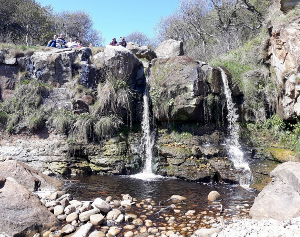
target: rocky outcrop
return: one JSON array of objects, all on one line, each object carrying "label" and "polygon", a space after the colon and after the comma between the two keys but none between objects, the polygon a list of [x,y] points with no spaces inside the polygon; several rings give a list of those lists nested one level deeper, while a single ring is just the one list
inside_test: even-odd
[{"label": "rocky outcrop", "polygon": [[[41,139],[37,136],[20,137],[3,138],[0,142],[0,160],[9,157],[15,160],[23,162],[27,164],[31,167],[43,173],[60,175],[77,174],[129,174],[136,173],[139,169],[141,165],[141,147],[139,134],[130,134],[126,140],[119,137],[113,138],[104,143],[100,146],[96,144],[84,144],[67,142],[65,138],[58,135],[50,134],[47,138]],[[33,187],[36,180],[39,185],[39,180],[33,175],[32,182]],[[10,160],[7,164],[16,162]]]},{"label": "rocky outcrop", "polygon": [[293,116],[300,116],[300,75],[299,71],[300,55],[300,42],[299,38],[300,30],[300,25],[297,20],[292,23],[287,25],[278,26],[272,30],[272,36],[270,39],[269,54],[271,65],[274,69],[276,76],[276,80],[278,85],[280,85],[282,89],[279,97],[278,108],[278,113],[283,119],[288,120],[293,120]]},{"label": "rocky outcrop", "polygon": [[286,162],[276,167],[271,173],[272,182],[262,190],[259,194],[250,210],[250,214],[253,219],[267,219],[271,218],[280,221],[293,218],[300,216],[300,192],[299,188],[300,178],[300,163],[294,162]]},{"label": "rocky outcrop", "polygon": [[173,124],[177,129],[169,131],[166,129],[159,129],[157,144],[157,152],[159,159],[157,164],[157,173],[166,176],[172,176],[186,180],[209,182],[218,182],[222,181],[232,183],[239,183],[240,176],[239,172],[234,167],[233,163],[227,158],[225,145],[221,145],[225,135],[213,129],[212,127],[210,131],[207,127],[196,125],[184,126],[177,124]]},{"label": "rocky outcrop", "polygon": [[[140,69],[143,73],[143,65],[135,55],[129,50],[121,46],[114,46],[106,45],[103,52],[99,52],[99,53],[93,56],[93,60],[97,68],[102,68],[108,70],[106,73],[106,76],[111,76],[116,79],[121,80],[128,81],[132,88],[136,88],[141,82],[143,75],[139,73]],[[108,74],[111,73],[111,75]]]},{"label": "rocky outcrop", "polygon": [[25,164],[14,160],[8,160],[0,163],[0,174],[1,176],[6,178],[10,177],[14,178],[17,182],[25,187],[30,191],[34,191],[49,190],[53,191],[58,189],[59,187],[63,185],[63,183],[46,175],[42,174],[42,173],[37,171]]},{"label": "rocky outcrop", "polygon": [[126,47],[128,49],[140,59],[145,59],[149,61],[150,61],[155,58],[156,58],[156,56],[155,52],[148,47],[146,46],[140,46],[134,43],[130,42],[129,42]]},{"label": "rocky outcrop", "polygon": [[0,193],[1,191],[0,200],[0,233],[4,233],[10,236],[32,236],[36,233],[42,232],[43,230],[48,229],[59,223],[59,222],[55,215],[50,212],[40,201],[34,194],[29,191],[23,186],[18,183],[12,178],[5,178],[0,175]]},{"label": "rocky outcrop", "polygon": [[[221,72],[220,69],[206,65],[202,65],[198,62],[186,56],[177,56],[179,57],[167,58],[159,58],[152,60],[150,87],[150,95],[153,105],[153,112],[155,117],[160,121],[195,121],[204,123],[209,120],[215,122],[222,121],[222,108],[221,101],[225,100],[223,92],[224,92]],[[238,88],[232,88],[234,99],[236,102],[242,94]],[[230,74],[227,72],[230,88],[232,84],[230,81]]]},{"label": "rocky outcrop", "polygon": [[169,39],[169,40],[164,41],[161,43],[159,45],[155,50],[157,57],[162,58],[169,58],[173,57],[180,56],[184,55],[183,48],[183,42],[174,40],[173,39]]}]

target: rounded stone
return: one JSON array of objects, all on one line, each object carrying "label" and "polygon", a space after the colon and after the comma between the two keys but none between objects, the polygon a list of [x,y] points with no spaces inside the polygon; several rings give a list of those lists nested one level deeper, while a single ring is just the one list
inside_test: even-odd
[{"label": "rounded stone", "polygon": [[100,231],[94,231],[88,236],[91,237],[105,237],[106,236],[104,232]]},{"label": "rounded stone", "polygon": [[115,236],[120,233],[121,230],[118,228],[120,227],[114,226],[110,228],[107,234],[107,237],[111,237]]},{"label": "rounded stone", "polygon": [[78,220],[79,216],[78,213],[74,212],[70,214],[66,217],[66,222],[69,222],[70,223],[74,221],[74,220]]},{"label": "rounded stone", "polygon": [[220,194],[216,191],[211,191],[208,196],[208,201],[213,201],[217,200],[220,196]]},{"label": "rounded stone", "polygon": [[76,210],[75,206],[71,205],[67,205],[69,206],[65,207],[64,211],[66,215],[67,214],[68,215],[76,211]]},{"label": "rounded stone", "polygon": [[134,236],[134,233],[131,231],[129,231],[125,233],[124,236],[125,237],[130,237]]},{"label": "rounded stone", "polygon": [[140,226],[143,225],[143,220],[139,218],[135,219],[132,221],[132,224]]},{"label": "rounded stone", "polygon": [[91,215],[90,217],[90,221],[93,225],[98,226],[96,225],[101,225],[103,222],[105,217],[101,214],[94,214],[96,215]]},{"label": "rounded stone", "polygon": [[76,227],[70,224],[65,225],[61,230],[61,233],[64,234],[68,234],[73,233],[76,229]]},{"label": "rounded stone", "polygon": [[63,214],[64,212],[64,207],[62,205],[58,205],[54,207],[54,215],[58,216],[59,215]]}]

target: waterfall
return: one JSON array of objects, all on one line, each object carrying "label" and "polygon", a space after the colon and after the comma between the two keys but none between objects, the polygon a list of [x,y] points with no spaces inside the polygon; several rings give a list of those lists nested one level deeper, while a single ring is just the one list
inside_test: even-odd
[{"label": "waterfall", "polygon": [[143,97],[143,111],[142,124],[142,128],[143,134],[142,141],[144,148],[144,158],[145,162],[144,163],[144,167],[142,173],[147,174],[153,174],[152,167],[153,151],[154,139],[151,133],[150,115],[149,104],[149,88],[148,84],[149,78],[148,76],[146,79],[146,86],[145,91]]},{"label": "waterfall", "polygon": [[143,110],[142,125],[142,129],[143,135],[141,141],[141,145],[143,148],[143,153],[144,167],[141,173],[136,174],[131,176],[134,178],[142,179],[146,180],[158,178],[162,178],[162,176],[156,175],[153,172],[153,165],[152,163],[153,157],[154,135],[151,131],[150,113],[149,102],[150,98],[149,93],[150,90],[149,85],[150,76],[146,76],[146,86],[145,91],[143,97]]},{"label": "waterfall", "polygon": [[240,170],[239,181],[240,185],[249,186],[252,179],[252,174],[249,166],[247,162],[245,161],[243,152],[239,143],[239,126],[237,122],[238,117],[237,108],[235,108],[235,104],[233,103],[232,98],[231,91],[228,82],[227,76],[223,69],[219,68],[220,69],[224,87],[224,91],[226,99],[228,114],[227,116],[229,136],[226,142],[227,147],[229,156],[229,158],[233,163],[236,169]]}]

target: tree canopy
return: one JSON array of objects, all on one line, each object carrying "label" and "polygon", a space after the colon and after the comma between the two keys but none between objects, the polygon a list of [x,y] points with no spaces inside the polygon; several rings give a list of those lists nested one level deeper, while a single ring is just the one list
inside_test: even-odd
[{"label": "tree canopy", "polygon": [[182,0],[176,12],[160,21],[156,26],[156,34],[160,41],[171,39],[180,40],[184,42],[186,52],[191,56],[198,59],[207,60],[221,53],[225,53],[239,46],[253,35],[257,33],[257,30],[261,28],[263,19],[263,12],[265,12],[270,2],[266,0],[259,1],[255,0]]},{"label": "tree canopy", "polygon": [[51,6],[42,7],[41,4],[34,0],[0,0],[0,42],[33,45],[46,45],[48,41],[52,38],[54,34],[60,35],[59,34],[63,33],[68,37],[76,37],[85,45],[91,43],[96,46],[102,45],[104,40],[101,33],[93,28],[93,23],[89,14],[83,11],[54,13]]}]

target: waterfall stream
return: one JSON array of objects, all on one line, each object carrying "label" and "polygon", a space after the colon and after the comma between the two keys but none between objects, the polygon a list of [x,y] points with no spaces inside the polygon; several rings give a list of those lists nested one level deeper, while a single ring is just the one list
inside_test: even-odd
[{"label": "waterfall stream", "polygon": [[151,131],[150,112],[149,106],[149,102],[150,98],[149,93],[150,90],[149,85],[150,76],[146,76],[146,86],[145,91],[143,97],[143,109],[142,126],[142,130],[143,134],[141,142],[142,142],[143,152],[144,167],[141,173],[134,175],[131,176],[135,178],[146,179],[148,179],[159,178],[163,176],[155,175],[153,172],[153,167],[152,163],[153,157],[153,148],[155,140],[154,139],[154,135]]},{"label": "waterfall stream", "polygon": [[236,169],[240,170],[239,183],[244,186],[248,188],[252,179],[252,174],[248,163],[244,158],[244,154],[239,143],[239,126],[237,122],[238,117],[237,108],[235,108],[235,105],[232,100],[232,96],[230,88],[228,82],[227,76],[223,69],[219,68],[220,69],[224,87],[224,91],[226,99],[228,114],[227,113],[228,126],[229,136],[226,142],[227,147],[230,160],[232,161]]}]

